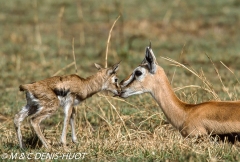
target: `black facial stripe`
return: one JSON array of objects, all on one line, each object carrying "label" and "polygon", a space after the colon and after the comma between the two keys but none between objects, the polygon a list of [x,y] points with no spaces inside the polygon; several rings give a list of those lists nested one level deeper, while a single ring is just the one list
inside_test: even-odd
[{"label": "black facial stripe", "polygon": [[125,86],[127,86],[131,85],[135,79],[135,77],[133,77],[131,81]]}]

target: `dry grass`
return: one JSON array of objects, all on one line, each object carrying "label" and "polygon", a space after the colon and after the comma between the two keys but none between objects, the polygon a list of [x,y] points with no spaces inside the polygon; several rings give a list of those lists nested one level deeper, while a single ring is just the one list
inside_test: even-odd
[{"label": "dry grass", "polygon": [[[218,137],[205,137],[200,141],[194,138],[183,138],[178,131],[173,128],[165,119],[164,115],[158,111],[158,107],[148,94],[142,95],[132,99],[136,100],[133,105],[131,101],[126,101],[122,99],[111,97],[102,93],[92,97],[91,101],[87,100],[77,107],[77,115],[76,126],[79,143],[75,144],[71,143],[71,137],[70,130],[67,137],[68,141],[68,152],[75,153],[79,152],[87,154],[84,160],[103,161],[113,161],[117,160],[122,161],[131,161],[147,159],[149,160],[192,161],[221,161],[223,158],[231,161],[239,160],[239,151],[240,147],[232,144],[226,141],[219,141]],[[63,113],[61,112],[43,122],[43,131],[47,139],[53,147],[51,153],[65,153],[59,142],[59,138],[61,134]],[[16,153],[20,152],[13,127],[12,119],[1,117],[2,122],[0,126],[1,133],[1,139],[3,144],[1,148],[1,152],[11,154],[12,152]],[[37,137],[31,131],[29,123],[26,121],[22,128],[25,141],[29,147],[25,152],[37,153],[45,151]],[[212,86],[204,76],[178,62],[168,58],[164,58],[178,66],[186,69],[199,78],[205,86],[191,85],[184,87],[180,87],[174,90],[180,91],[186,88],[190,88],[194,87],[201,88],[209,93],[215,98],[216,93],[210,87]],[[133,110],[133,114],[124,112],[124,108]]]},{"label": "dry grass", "polygon": [[[86,160],[107,161],[124,160],[141,160],[145,159],[152,160],[173,160],[184,161],[194,159],[194,161],[217,161],[222,159],[235,160],[239,158],[238,154],[239,150],[237,146],[224,142],[217,142],[216,139],[206,138],[200,142],[196,142],[196,139],[185,139],[170,125],[165,121],[162,113],[156,113],[150,116],[149,117],[150,111],[139,111],[131,115],[120,115],[115,111],[108,110],[102,111],[100,109],[107,104],[106,100],[104,98],[96,96],[93,98],[95,102],[90,104],[86,103],[78,107],[77,134],[80,143],[76,145],[69,142],[68,148],[70,152],[74,153],[79,152],[87,152]],[[1,131],[5,132],[1,137],[3,145],[0,150],[6,153],[20,152],[15,136],[14,130],[7,127],[12,123],[12,120],[7,120],[1,126]],[[53,147],[52,153],[55,152],[60,153],[64,151],[59,144],[59,138],[61,134],[62,122],[49,125],[50,119],[44,123],[44,133],[46,137],[50,142]],[[26,141],[33,146],[35,146],[37,141],[32,141],[34,140],[30,130],[30,125],[26,124],[23,127],[23,133]],[[45,152],[44,148],[36,146],[28,148],[26,152],[38,153],[39,152]],[[108,100],[114,105],[118,105],[121,101],[117,101],[110,98]],[[62,121],[60,115],[58,117],[58,121]],[[68,141],[70,141],[70,132],[68,135]],[[95,116],[90,118],[89,114]],[[155,104],[147,106],[156,106]],[[96,104],[99,109],[96,109]]]}]

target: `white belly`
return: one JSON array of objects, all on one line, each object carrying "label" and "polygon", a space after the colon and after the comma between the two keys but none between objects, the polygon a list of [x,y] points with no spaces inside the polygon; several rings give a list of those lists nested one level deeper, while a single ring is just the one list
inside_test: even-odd
[{"label": "white belly", "polygon": [[79,104],[80,104],[81,101],[79,99],[75,98],[74,98],[70,95],[68,95],[64,97],[60,96],[58,96],[59,101],[61,106],[64,107],[67,105],[71,105],[75,106]]}]

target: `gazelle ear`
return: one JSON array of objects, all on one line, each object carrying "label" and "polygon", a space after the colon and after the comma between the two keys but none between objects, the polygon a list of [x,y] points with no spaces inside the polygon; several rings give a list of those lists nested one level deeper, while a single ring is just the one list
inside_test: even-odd
[{"label": "gazelle ear", "polygon": [[108,75],[110,75],[116,73],[118,71],[120,62],[114,65],[107,71]]},{"label": "gazelle ear", "polygon": [[102,68],[101,65],[100,65],[96,63],[94,63],[95,67],[99,70],[103,69]]},{"label": "gazelle ear", "polygon": [[[146,64],[147,62],[146,57],[146,55],[141,63],[142,64]],[[146,47],[151,49],[151,42],[150,40],[149,45],[150,46]]]},{"label": "gazelle ear", "polygon": [[147,63],[148,65],[148,66],[150,73],[155,74],[156,72],[157,65],[156,58],[151,48],[151,45],[150,43],[150,47],[148,47],[146,48],[146,52],[145,57],[142,63]]}]

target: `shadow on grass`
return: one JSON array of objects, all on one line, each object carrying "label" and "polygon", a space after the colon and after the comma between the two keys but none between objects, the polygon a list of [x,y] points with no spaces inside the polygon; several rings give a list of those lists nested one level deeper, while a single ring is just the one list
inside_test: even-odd
[{"label": "shadow on grass", "polygon": [[36,149],[41,148],[43,144],[42,143],[36,134],[32,136],[27,138],[25,142],[25,144],[27,148]]},{"label": "shadow on grass", "polygon": [[218,140],[216,141],[223,142],[228,142],[232,144],[238,144],[239,146],[240,140],[240,134],[238,133],[232,133],[230,134],[226,134],[212,135],[211,137],[215,138]]}]

